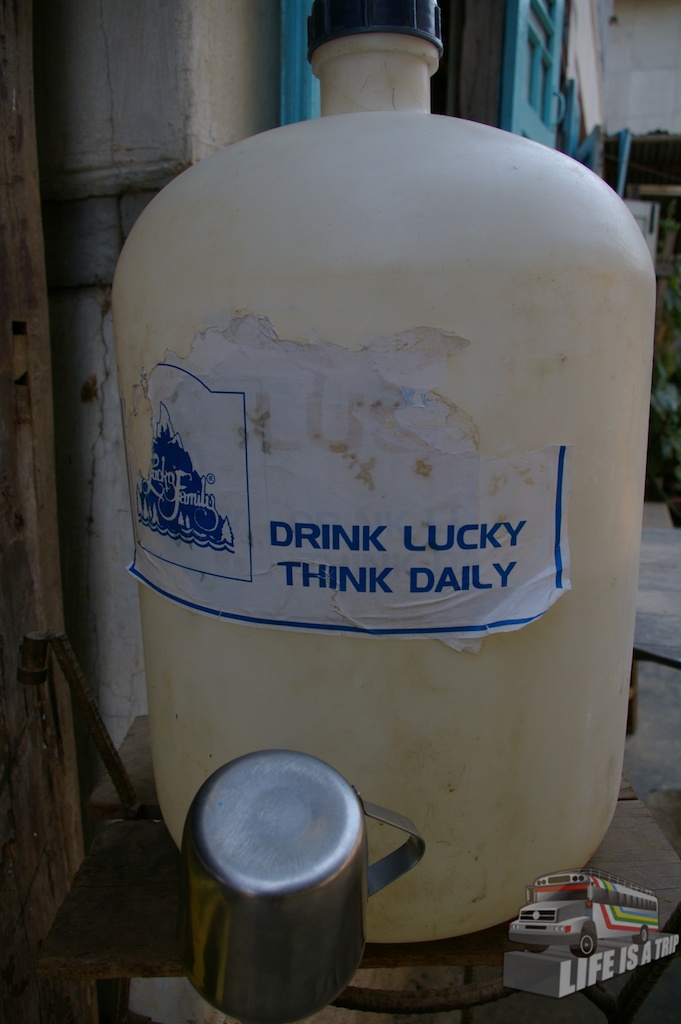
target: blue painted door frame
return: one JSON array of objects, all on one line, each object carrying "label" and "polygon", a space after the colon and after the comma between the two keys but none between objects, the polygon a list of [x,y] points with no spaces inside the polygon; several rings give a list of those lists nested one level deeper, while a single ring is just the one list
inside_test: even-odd
[{"label": "blue painted door frame", "polygon": [[316,117],[320,115],[319,83],[312,73],[311,67],[307,59],[307,18],[311,10],[312,0],[280,0],[281,25],[280,78],[280,123],[283,125]]},{"label": "blue painted door frame", "polygon": [[555,148],[557,127],[565,112],[565,100],[560,91],[561,52],[564,14],[564,0],[507,0],[500,127]]}]

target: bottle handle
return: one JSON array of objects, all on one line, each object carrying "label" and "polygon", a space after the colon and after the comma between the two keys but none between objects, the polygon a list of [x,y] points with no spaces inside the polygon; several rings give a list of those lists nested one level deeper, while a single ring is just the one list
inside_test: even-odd
[{"label": "bottle handle", "polygon": [[406,817],[364,800],[358,792],[359,799],[366,816],[393,826],[408,834],[407,840],[399,847],[369,866],[368,871],[368,895],[371,896],[413,868],[421,859],[425,850],[425,842],[413,823]]}]

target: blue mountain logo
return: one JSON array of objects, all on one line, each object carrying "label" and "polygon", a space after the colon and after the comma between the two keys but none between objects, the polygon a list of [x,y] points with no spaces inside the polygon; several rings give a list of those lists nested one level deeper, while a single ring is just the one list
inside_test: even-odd
[{"label": "blue mountain logo", "polygon": [[233,553],[235,549],[234,534],[227,515],[222,515],[216,507],[215,495],[207,489],[216,482],[213,473],[202,475],[195,470],[192,459],[183,444],[181,436],[173,428],[167,407],[161,403],[152,446],[152,467],[148,478],[143,477],[137,487],[136,499],[138,519],[143,525],[160,534],[182,542]]}]

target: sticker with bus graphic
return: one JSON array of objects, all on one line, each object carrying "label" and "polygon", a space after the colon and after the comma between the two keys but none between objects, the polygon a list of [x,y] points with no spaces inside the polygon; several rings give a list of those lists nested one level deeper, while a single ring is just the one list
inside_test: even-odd
[{"label": "sticker with bus graphic", "polygon": [[654,891],[603,871],[588,870],[567,871],[538,878],[526,891],[526,904],[509,927],[509,941],[521,943],[530,951],[542,952],[550,946],[567,946],[576,957],[588,957],[595,953],[600,942],[618,938],[646,943],[651,933],[659,931],[658,904]]},{"label": "sticker with bus graphic", "polygon": [[503,982],[507,987],[559,998],[675,953],[679,943],[679,934],[667,934],[660,931],[658,898],[653,890],[610,873],[592,868],[583,868],[543,875],[526,889],[526,903],[509,926],[508,939],[520,948],[504,954]]}]

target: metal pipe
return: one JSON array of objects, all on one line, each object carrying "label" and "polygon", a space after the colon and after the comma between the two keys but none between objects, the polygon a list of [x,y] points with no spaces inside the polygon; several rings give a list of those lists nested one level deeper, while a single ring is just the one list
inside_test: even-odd
[{"label": "metal pipe", "polygon": [[28,685],[40,684],[47,679],[47,657],[50,646],[70,689],[72,696],[82,715],[87,729],[104,763],[119,796],[127,818],[135,818],[139,815],[140,805],[133,784],[106,728],[66,634],[61,632],[28,633],[23,638],[17,678],[21,682]]}]

